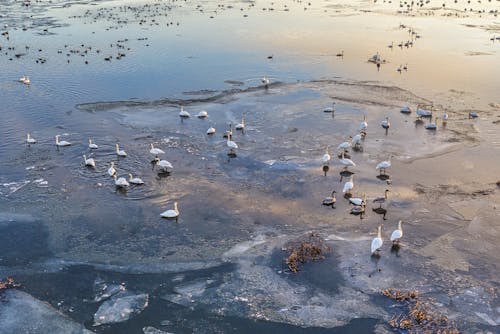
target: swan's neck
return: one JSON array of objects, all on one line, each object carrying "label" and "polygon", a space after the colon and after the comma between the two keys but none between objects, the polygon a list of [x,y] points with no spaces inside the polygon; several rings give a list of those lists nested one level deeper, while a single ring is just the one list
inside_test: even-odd
[{"label": "swan's neck", "polygon": [[133,178],[132,174],[130,172],[129,174],[129,180],[132,180]]},{"label": "swan's neck", "polygon": [[378,238],[381,239],[381,226],[378,226]]},{"label": "swan's neck", "polygon": [[59,144],[59,137],[57,136],[55,137],[56,143],[57,144]]},{"label": "swan's neck", "polygon": [[401,232],[402,230],[402,221],[399,221],[398,226],[398,228]]},{"label": "swan's neck", "polygon": [[176,201],[174,204],[174,211],[178,212],[178,205]]}]

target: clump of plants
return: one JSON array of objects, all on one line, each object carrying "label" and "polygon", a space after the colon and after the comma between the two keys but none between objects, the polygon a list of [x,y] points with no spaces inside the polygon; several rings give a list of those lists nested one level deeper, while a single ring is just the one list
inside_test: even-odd
[{"label": "clump of plants", "polygon": [[297,273],[302,265],[303,264],[310,261],[316,261],[323,260],[325,256],[330,250],[330,248],[324,244],[324,240],[316,233],[311,233],[297,240],[289,243],[284,249],[288,254],[286,262],[290,271]]}]

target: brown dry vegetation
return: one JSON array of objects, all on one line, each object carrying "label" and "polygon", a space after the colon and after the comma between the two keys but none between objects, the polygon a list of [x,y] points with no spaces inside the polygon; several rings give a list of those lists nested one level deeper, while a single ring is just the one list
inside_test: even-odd
[{"label": "brown dry vegetation", "polygon": [[300,266],[308,261],[316,261],[324,259],[324,255],[328,253],[330,250],[329,246],[324,245],[323,240],[319,235],[315,233],[311,233],[306,237],[301,238],[288,244],[284,249],[290,254],[286,259],[286,263],[291,272],[297,273],[300,269]]}]

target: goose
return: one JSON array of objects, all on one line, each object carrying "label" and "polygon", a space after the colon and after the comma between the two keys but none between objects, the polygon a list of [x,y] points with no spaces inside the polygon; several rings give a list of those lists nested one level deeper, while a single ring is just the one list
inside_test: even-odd
[{"label": "goose", "polygon": [[339,159],[340,163],[344,165],[345,170],[347,170],[349,166],[356,167],[356,164],[350,159],[344,157],[344,152],[342,152],[342,156],[340,160]]},{"label": "goose", "polygon": [[155,148],[152,142],[150,145],[150,153],[156,156],[158,156],[159,154],[163,154],[166,153],[162,150],[158,148]]},{"label": "goose", "polygon": [[232,125],[230,122],[229,126],[229,130],[228,130],[224,133],[223,138],[233,137],[232,136],[233,132],[232,131]]},{"label": "goose", "polygon": [[358,206],[353,206],[350,211],[350,214],[355,215],[361,215],[360,219],[361,218],[362,220],[362,216],[365,211],[365,204],[363,203],[362,205]]},{"label": "goose", "polygon": [[396,245],[400,243],[399,242],[403,235],[402,224],[403,223],[400,219],[398,223],[398,228],[391,233],[390,240],[392,241],[393,245],[396,244]]},{"label": "goose", "polygon": [[127,181],[131,184],[141,185],[145,183],[144,182],[141,178],[135,177],[135,179],[131,173],[127,174],[129,175],[129,181]]},{"label": "goose", "polygon": [[335,108],[336,102],[332,102],[332,106],[330,107],[325,107],[323,110],[323,112],[328,113],[334,113],[336,109]]},{"label": "goose", "polygon": [[431,118],[429,122],[424,125],[425,129],[430,130],[435,130],[437,129],[437,125],[435,121],[434,123]]},{"label": "goose", "polygon": [[216,129],[213,127],[209,127],[211,128],[208,128],[206,132],[208,136],[209,135],[212,135],[216,133]]},{"label": "goose", "polygon": [[115,183],[115,185],[118,187],[124,188],[130,185],[128,181],[123,177],[117,178],[116,174],[114,175],[113,176]]},{"label": "goose", "polygon": [[26,143],[29,145],[32,144],[36,144],[37,142],[37,140],[36,139],[31,137],[30,133],[27,133]]},{"label": "goose", "polygon": [[377,237],[376,237],[372,240],[371,247],[371,254],[374,255],[378,252],[379,252],[381,247],[383,243],[383,241],[381,237],[381,231],[382,225],[378,225],[378,230]]},{"label": "goose", "polygon": [[327,145],[325,152],[324,156],[323,154],[321,161],[322,160],[323,165],[328,165],[331,159],[331,157],[329,153],[329,145]]},{"label": "goose", "polygon": [[233,141],[232,141],[230,136],[228,136],[227,141],[227,147],[230,149],[230,153],[233,153],[234,155],[234,150],[237,149],[238,149],[238,145]]},{"label": "goose", "polygon": [[108,175],[112,177],[116,175],[116,169],[114,167],[114,162],[111,162],[111,166],[109,167],[107,171]]},{"label": "goose", "polygon": [[366,193],[364,193],[363,196],[363,198],[350,198],[349,200],[350,204],[352,204],[356,206],[360,206],[365,205],[366,201]]},{"label": "goose", "polygon": [[340,150],[341,149],[345,152],[347,149],[351,147],[352,136],[349,136],[348,139],[349,140],[344,142],[340,144],[339,144],[337,148]]},{"label": "goose", "polygon": [[366,115],[365,114],[363,120],[360,124],[359,129],[361,131],[366,131],[368,124],[367,125]]},{"label": "goose", "polygon": [[469,119],[476,118],[478,117],[478,113],[476,112],[469,112]]},{"label": "goose", "polygon": [[344,50],[340,51],[342,52],[336,54],[337,57],[344,57]]},{"label": "goose", "polygon": [[418,117],[419,115],[419,118],[426,117],[432,117],[432,112],[424,109],[418,108],[417,107],[416,113]]},{"label": "goose", "polygon": [[88,145],[90,149],[98,149],[98,145],[92,142],[92,139],[89,138],[89,145]]},{"label": "goose", "polygon": [[350,194],[352,189],[353,189],[354,185],[353,181],[353,177],[351,174],[349,181],[347,181],[344,185],[343,189],[343,193],[348,194]]},{"label": "goose", "polygon": [[176,218],[179,216],[178,203],[179,202],[174,202],[174,209],[171,209],[167,210],[160,214],[161,217],[164,218]]},{"label": "goose", "polygon": [[160,168],[162,172],[170,173],[173,169],[173,166],[169,161],[165,160],[157,160],[156,165]]},{"label": "goose", "polygon": [[387,169],[391,167],[391,156],[389,156],[389,159],[385,161],[380,162],[376,167],[377,168],[375,169],[380,171],[380,175],[382,175],[382,171],[385,175]]},{"label": "goose", "polygon": [[127,155],[127,154],[124,150],[120,150],[119,145],[120,144],[115,144],[116,152],[117,155],[121,157],[126,157]]},{"label": "goose", "polygon": [[389,117],[385,117],[387,118],[383,121],[381,123],[382,128],[386,129],[387,131],[390,127],[390,124]]},{"label": "goose", "polygon": [[336,202],[336,198],[335,196],[336,192],[335,190],[331,192],[331,197],[325,197],[322,202],[322,205],[329,206],[335,207],[334,206]]},{"label": "goose", "polygon": [[202,118],[203,119],[208,117],[208,112],[204,110],[203,110],[201,111],[197,114],[198,119],[199,118]]},{"label": "goose", "polygon": [[85,165],[91,167],[95,168],[95,160],[93,158],[89,158],[87,159],[86,155],[83,155]]},{"label": "goose", "polygon": [[179,112],[179,116],[182,118],[189,118],[190,116],[189,112],[188,112],[182,108],[184,107],[182,105],[181,107],[181,111]]},{"label": "goose", "polygon": [[67,141],[59,141],[59,139],[60,135],[56,135],[55,138],[55,140],[56,146],[60,147],[69,146],[71,145],[71,143]]},{"label": "goose", "polygon": [[388,199],[388,193],[390,192],[389,189],[386,189],[384,195],[384,197],[379,197],[375,198],[372,202],[374,203],[378,203],[380,208],[382,204],[384,204]]},{"label": "goose", "polygon": [[241,123],[236,124],[235,127],[236,130],[244,130],[245,126],[244,116],[242,116],[242,118]]},{"label": "goose", "polygon": [[412,111],[410,107],[408,106],[403,106],[402,108],[401,106],[400,112],[404,114],[410,114]]}]

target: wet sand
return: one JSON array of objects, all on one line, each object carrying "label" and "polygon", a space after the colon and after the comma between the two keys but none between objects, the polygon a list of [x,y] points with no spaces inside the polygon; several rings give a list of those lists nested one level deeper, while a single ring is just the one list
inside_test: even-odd
[{"label": "wet sand", "polygon": [[[5,54],[0,61],[10,65],[0,76],[7,103],[2,131],[0,189],[1,277],[13,276],[31,297],[9,292],[6,308],[9,320],[1,323],[2,331],[19,331],[27,320],[14,315],[19,305],[38,305],[36,299],[50,303],[51,309],[38,308],[56,320],[37,325],[39,333],[72,320],[76,333],[82,323],[87,330],[100,333],[153,331],[148,326],[168,332],[323,332],[333,328],[340,333],[389,332],[393,309],[380,293],[385,288],[417,289],[464,332],[494,332],[499,323],[498,208],[500,204],[497,169],[500,164],[498,126],[500,96],[492,88],[500,76],[480,72],[492,65],[500,44],[489,40],[496,13],[460,13],[452,9],[425,8],[411,13],[398,13],[394,4],[361,5],[287,3],[289,10],[256,8],[250,3],[210,7],[194,13],[197,3],[146,6],[140,1],[130,1],[140,9],[125,14],[114,2],[45,5],[33,3],[44,23],[35,23],[23,33],[38,34],[47,26],[56,33],[40,39],[21,35],[20,21],[9,20],[9,44],[58,42],[47,47],[47,63],[39,64],[32,53],[11,62]],[[349,136],[355,135],[365,114],[369,123],[362,151],[349,151],[355,163],[353,197],[368,197],[365,217],[349,215],[350,205],[341,192],[345,181],[335,148]],[[325,260],[306,264],[298,274],[288,272],[282,247],[311,231],[319,232],[331,249]],[[466,62],[462,73],[471,73],[467,84],[446,74],[454,71],[455,60],[442,67],[442,75],[427,86],[428,74],[423,69],[430,59],[415,61],[434,46],[438,57],[443,54],[485,58],[480,63]],[[119,302],[148,293],[147,307],[137,302],[130,320],[96,326],[94,316],[105,300]],[[79,32],[83,45],[100,45],[103,51],[88,64],[63,61],[57,49]],[[402,105],[414,107],[420,103],[435,105],[435,115],[449,114],[446,126],[439,120],[437,132],[426,130],[415,114],[400,114]],[[443,23],[443,34],[466,30],[469,37],[458,50],[446,43],[437,48],[442,37],[425,32],[424,22]],[[131,172],[145,180],[145,186],[132,186],[126,191],[117,190],[106,171],[113,160],[121,177]],[[385,42],[409,34],[398,23],[407,19],[422,36],[411,48],[389,50]],[[150,142],[166,151],[165,158],[175,166],[170,176],[158,175],[151,163]],[[311,32],[323,33],[327,20],[349,23],[333,44],[323,39],[304,38]],[[204,32],[215,34],[203,51],[192,53],[196,21],[215,23]],[[224,44],[245,34],[257,47],[258,60],[244,52],[229,52]],[[345,42],[360,32],[359,21],[366,17],[377,45],[351,46]],[[238,144],[237,157],[230,157],[222,133],[239,122],[245,115],[245,132],[233,130],[233,140]],[[293,28],[280,43],[278,39],[292,13],[306,22],[319,21],[311,30]],[[270,15],[277,20],[276,29],[260,35],[239,21],[247,18],[250,28]],[[380,258],[370,257],[370,243],[381,223],[384,242]],[[386,219],[373,211],[372,199],[380,196],[390,188]],[[123,59],[104,60],[118,39],[132,49]],[[101,281],[112,287],[122,283],[126,290],[95,302],[101,292],[95,286]],[[388,237],[402,219],[404,234],[399,251],[393,251]],[[179,50],[156,75],[150,68],[164,66],[165,48],[158,36]],[[181,214],[177,222],[160,218],[160,213],[171,207],[178,200]],[[375,165],[393,155],[388,180],[378,177]],[[379,49],[388,60],[378,73],[376,66],[365,61]],[[333,158],[325,177],[320,159],[328,144]],[[337,190],[336,209],[320,205],[322,199]],[[60,134],[74,145],[55,149],[53,135]],[[224,22],[240,28],[232,34],[214,33]],[[83,167],[83,152],[97,160],[95,169]],[[25,72],[34,79],[29,88],[15,81]],[[21,142],[29,130],[39,142],[28,147]],[[119,159],[113,150],[117,141],[129,155]],[[128,22],[112,23],[98,14],[125,18]],[[187,120],[178,118],[180,104],[193,116]],[[91,153],[86,145],[89,136],[101,147]],[[392,125],[386,133],[379,123],[389,116]],[[25,10],[9,2],[10,10],[21,17]],[[152,18],[162,24],[172,21],[161,35]],[[261,75],[272,78],[268,89],[260,84]],[[199,110],[209,111],[207,120],[194,117]],[[397,65],[410,62],[408,71],[396,72]],[[335,101],[335,114],[322,112]],[[218,130],[212,137],[204,133],[212,125]],[[123,41],[125,33],[137,35],[134,40]],[[480,118],[469,119],[469,111],[478,111]],[[343,59],[334,55],[344,48]]]}]

